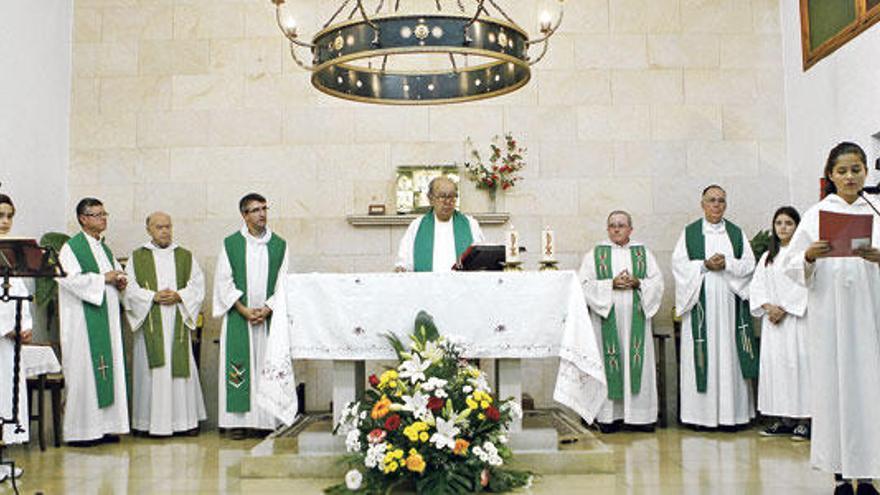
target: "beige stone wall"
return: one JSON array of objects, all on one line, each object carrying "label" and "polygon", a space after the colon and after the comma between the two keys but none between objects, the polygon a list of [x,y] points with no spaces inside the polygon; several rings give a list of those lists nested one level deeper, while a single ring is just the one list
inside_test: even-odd
[{"label": "beige stone wall", "polygon": [[[668,272],[670,252],[683,225],[699,215],[699,189],[715,181],[728,187],[731,216],[751,233],[768,223],[773,208],[789,200],[784,141],[785,132],[778,0],[568,0],[566,21],[528,87],[510,95],[483,103],[425,108],[400,108],[351,104],[322,96],[309,86],[308,76],[288,58],[269,0],[77,0],[75,9],[69,202],[90,194],[104,199],[112,215],[108,242],[120,254],[143,241],[143,217],[158,208],[173,214],[177,240],[193,249],[210,277],[222,237],[240,224],[235,203],[244,192],[260,191],[270,199],[271,226],[290,241],[293,271],[381,271],[391,267],[402,228],[352,228],[344,215],[363,212],[376,198],[390,204],[393,173],[397,165],[462,162],[465,136],[485,143],[492,135],[510,131],[529,149],[525,181],[501,201],[529,247],[536,244],[543,225],[557,230],[563,268],[575,270],[584,251],[603,236],[606,212],[625,207],[635,216],[635,236],[653,248],[667,274],[667,296],[658,323],[668,325],[673,291]],[[212,415],[216,408],[217,321],[209,320],[202,376]],[[546,403],[554,376],[551,364],[535,365],[527,389]],[[534,27],[544,0],[502,1],[525,26]],[[310,387],[309,404],[320,408],[328,397],[317,392],[328,368],[314,365],[302,368]],[[315,0],[300,2],[299,25],[313,27],[332,5]],[[486,198],[466,183],[462,190],[465,211],[485,210]],[[490,227],[488,237],[497,239],[502,230]]]}]

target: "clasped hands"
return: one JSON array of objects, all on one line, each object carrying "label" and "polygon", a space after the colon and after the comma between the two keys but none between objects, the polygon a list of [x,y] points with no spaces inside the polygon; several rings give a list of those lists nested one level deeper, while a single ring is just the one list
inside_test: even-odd
[{"label": "clasped hands", "polygon": [[765,311],[771,323],[778,324],[786,317],[787,313],[781,306],[776,305],[768,303],[766,303],[761,306]]},{"label": "clasped hands", "polygon": [[717,253],[712,256],[704,261],[704,266],[710,271],[723,271],[726,267],[726,259],[724,254]]},{"label": "clasped hands", "polygon": [[613,279],[612,284],[613,289],[618,290],[634,290],[640,288],[640,280],[629,273],[628,270],[624,270]]},{"label": "clasped hands", "polygon": [[[20,331],[21,339],[21,344],[29,344],[32,339],[32,329],[24,329]],[[15,331],[13,330],[6,333],[5,337],[11,340],[15,340]]]},{"label": "clasped hands", "polygon": [[258,308],[249,308],[238,302],[236,302],[235,308],[251,325],[258,325],[263,323],[272,315],[272,309],[267,306],[265,306]]},{"label": "clasped hands", "polygon": [[125,272],[117,270],[112,270],[104,273],[105,283],[106,284],[114,285],[119,291],[123,291],[126,289],[128,280]]},{"label": "clasped hands", "polygon": [[154,302],[161,305],[173,305],[183,301],[179,294],[175,291],[171,289],[164,289],[159,291],[155,292],[153,299]]},{"label": "clasped hands", "polygon": [[[832,252],[832,247],[829,241],[821,240],[812,243],[805,252],[804,257],[807,262],[812,263],[820,258],[827,257]],[[853,254],[867,261],[880,264],[880,250],[871,246],[866,247],[861,247],[853,250]]]}]

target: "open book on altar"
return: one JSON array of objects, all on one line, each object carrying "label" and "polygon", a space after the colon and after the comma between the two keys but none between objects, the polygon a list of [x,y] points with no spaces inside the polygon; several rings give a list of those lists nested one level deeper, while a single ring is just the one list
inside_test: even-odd
[{"label": "open book on altar", "polygon": [[837,213],[828,211],[820,211],[819,224],[819,236],[821,240],[829,241],[833,250],[827,256],[834,257],[850,257],[855,256],[854,251],[861,248],[870,247],[873,233],[873,215],[864,215]]}]

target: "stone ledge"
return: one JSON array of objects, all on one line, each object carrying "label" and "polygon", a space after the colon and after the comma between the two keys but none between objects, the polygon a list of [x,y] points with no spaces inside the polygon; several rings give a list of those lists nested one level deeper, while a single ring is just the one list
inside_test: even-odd
[{"label": "stone ledge", "polygon": [[[404,215],[349,215],[345,218],[349,224],[356,227],[383,226],[408,226],[412,221],[421,216],[421,214],[408,214]],[[482,225],[502,225],[508,222],[511,213],[468,213],[473,217]]]}]

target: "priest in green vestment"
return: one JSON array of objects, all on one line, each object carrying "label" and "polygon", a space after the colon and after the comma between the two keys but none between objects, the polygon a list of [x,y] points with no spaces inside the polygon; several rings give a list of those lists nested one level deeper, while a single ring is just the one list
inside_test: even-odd
[{"label": "priest in green vestment", "polygon": [[277,298],[284,297],[283,282],[288,270],[287,242],[268,228],[268,206],[265,197],[252,192],[239,201],[239,210],[244,222],[242,228],[224,239],[217,261],[214,283],[213,310],[214,317],[222,317],[218,379],[219,383],[218,398],[219,418],[218,423],[221,428],[231,429],[233,438],[243,439],[247,430],[274,430],[279,422],[271,413],[259,406],[257,392],[266,352],[270,322]]},{"label": "priest in green vestment", "polygon": [[458,195],[457,186],[453,181],[445,177],[437,177],[430,182],[428,196],[432,207],[427,213],[411,222],[400,242],[395,270],[400,271],[433,272],[449,272],[461,255],[470,245],[483,242],[484,238],[478,222],[471,217],[456,210],[455,206]]},{"label": "priest in green vestment", "polygon": [[63,353],[62,364],[67,395],[63,431],[65,441],[75,445],[89,445],[102,441],[118,441],[118,434],[127,434],[129,430],[125,367],[122,343],[120,296],[127,286],[127,277],[108,246],[104,243],[103,232],[107,229],[108,215],[101,200],[93,198],[83,198],[76,207],[77,219],[82,229],[63,246],[58,259],[68,276],[59,279],[60,337]]},{"label": "priest in green vestment", "polygon": [[131,253],[126,268],[129,283],[123,298],[130,327],[135,333],[132,354],[132,430],[155,436],[169,436],[176,433],[198,433],[198,422],[207,419],[200,381],[193,354],[190,334],[196,327],[204,296],[204,276],[198,263],[190,251],[173,242],[172,218],[164,212],[154,212],[146,218],[146,229],[151,239]]},{"label": "priest in green vestment", "polygon": [[711,185],[703,191],[701,203],[705,217],[688,225],[680,235],[672,256],[672,266],[675,283],[675,312],[682,318],[680,371],[681,421],[687,424],[710,428],[748,424],[755,415],[752,381],[758,374],[758,353],[748,301],[748,288],[755,265],[755,259],[747,237],[742,229],[726,218],[727,194],[719,185]]},{"label": "priest in green vestment", "polygon": [[631,215],[624,211],[614,211],[607,218],[608,240],[601,242],[586,254],[580,267],[579,274],[599,346],[603,353],[608,394],[596,417],[601,431],[608,433],[618,430],[623,423],[644,430],[652,430],[657,420],[658,407],[652,325],[652,318],[660,308],[664,289],[663,276],[651,251],[643,244],[631,238],[633,228]]}]

